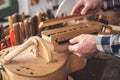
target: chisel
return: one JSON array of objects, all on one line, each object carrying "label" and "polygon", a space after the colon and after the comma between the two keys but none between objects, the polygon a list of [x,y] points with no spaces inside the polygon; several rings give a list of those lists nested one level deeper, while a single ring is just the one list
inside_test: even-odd
[{"label": "chisel", "polygon": [[19,28],[20,26],[19,32],[20,44],[24,42],[24,26],[23,22],[19,22]]},{"label": "chisel", "polygon": [[0,24],[0,40],[4,38],[4,33],[3,26],[4,25]]},{"label": "chisel", "polygon": [[2,39],[0,42],[0,44],[1,50],[7,48],[6,44],[5,39]]},{"label": "chisel", "polygon": [[10,38],[10,36],[8,35],[4,37],[6,38],[5,39],[7,47],[11,47]]},{"label": "chisel", "polygon": [[28,19],[25,19],[24,22],[24,27],[25,33],[25,37],[27,40],[30,36],[29,32],[29,28]]},{"label": "chisel", "polygon": [[35,27],[33,21],[33,19],[31,17],[28,19],[29,29],[30,36],[35,36]]},{"label": "chisel", "polygon": [[25,16],[24,12],[23,12],[19,14],[20,18],[20,21],[23,22],[25,18]]},{"label": "chisel", "polygon": [[13,29],[13,25],[14,21],[12,17],[13,16],[8,16],[8,21],[10,30],[11,29]]},{"label": "chisel", "polygon": [[15,45],[19,45],[20,44],[20,40],[19,31],[20,30],[19,23],[14,23],[13,25],[13,29],[15,36]]}]

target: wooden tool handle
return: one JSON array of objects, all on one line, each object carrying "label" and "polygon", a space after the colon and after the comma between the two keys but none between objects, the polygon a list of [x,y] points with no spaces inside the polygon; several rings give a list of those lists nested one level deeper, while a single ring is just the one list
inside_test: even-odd
[{"label": "wooden tool handle", "polygon": [[39,30],[38,29],[38,19],[36,15],[35,15],[31,18],[33,19],[33,23],[35,30],[35,34],[37,34]]},{"label": "wooden tool handle", "polygon": [[19,14],[20,18],[20,21],[23,22],[25,18],[25,16],[24,12],[23,12]]},{"label": "wooden tool handle", "polygon": [[37,19],[39,25],[40,24],[42,15],[40,12],[37,12],[36,17],[37,15]]},{"label": "wooden tool handle", "polygon": [[14,23],[18,21],[17,19],[17,15],[19,14],[16,13],[12,15],[12,20],[13,18]]},{"label": "wooden tool handle", "polygon": [[24,23],[25,35],[26,38],[28,39],[30,37],[29,30],[28,19],[26,19],[25,18]]},{"label": "wooden tool handle", "polygon": [[35,28],[32,17],[31,17],[28,19],[29,29],[30,36],[35,36]]},{"label": "wooden tool handle", "polygon": [[14,21],[12,17],[13,16],[8,16],[8,21],[10,29],[13,29],[13,25]]},{"label": "wooden tool handle", "polygon": [[0,40],[4,38],[4,31],[3,26],[4,25],[0,24]]},{"label": "wooden tool handle", "polygon": [[24,42],[24,26],[23,22],[19,22],[19,28],[20,26],[19,32],[20,44]]},{"label": "wooden tool handle", "polygon": [[15,35],[15,45],[19,45],[20,43],[20,39],[19,32],[20,26],[19,28],[19,23],[15,23],[13,24],[13,28]]},{"label": "wooden tool handle", "polygon": [[67,22],[68,21],[77,19],[85,17],[93,14],[99,11],[97,10],[94,10],[90,11],[85,15],[78,14],[74,15],[66,16],[68,17],[63,17],[56,19],[48,20],[40,23],[39,26],[39,31],[41,31],[41,29],[48,26],[53,25],[60,23]]}]

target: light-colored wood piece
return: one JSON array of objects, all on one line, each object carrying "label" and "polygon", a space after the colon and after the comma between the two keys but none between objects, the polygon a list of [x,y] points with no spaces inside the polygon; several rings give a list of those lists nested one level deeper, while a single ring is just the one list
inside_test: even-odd
[{"label": "light-colored wood piece", "polygon": [[8,21],[10,30],[11,29],[13,29],[13,25],[14,21],[13,22],[12,16],[8,16]]},{"label": "light-colored wood piece", "polygon": [[16,13],[12,15],[12,20],[13,18],[14,23],[17,22],[17,18],[18,14]]},{"label": "light-colored wood piece", "polygon": [[3,63],[3,64],[7,64],[8,63],[15,57],[19,54],[30,46],[34,44],[36,44],[37,47],[37,41],[30,38],[29,40],[24,43],[24,44],[20,46],[16,49],[11,52],[7,55],[1,60]]},{"label": "light-colored wood piece", "polygon": [[37,12],[36,17],[37,15],[37,21],[39,25],[41,21],[42,13],[41,12]]},{"label": "light-colored wood piece", "polygon": [[22,12],[18,15],[20,16],[20,21],[23,22],[25,18],[25,16],[24,12]]}]

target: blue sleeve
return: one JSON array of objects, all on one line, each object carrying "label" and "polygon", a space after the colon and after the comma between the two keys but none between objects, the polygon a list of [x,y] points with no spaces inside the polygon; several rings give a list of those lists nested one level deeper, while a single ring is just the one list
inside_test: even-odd
[{"label": "blue sleeve", "polygon": [[98,35],[97,38],[96,42],[97,46],[97,48],[98,50],[106,53],[115,55],[116,56],[120,57],[120,35],[118,34],[114,35]]}]

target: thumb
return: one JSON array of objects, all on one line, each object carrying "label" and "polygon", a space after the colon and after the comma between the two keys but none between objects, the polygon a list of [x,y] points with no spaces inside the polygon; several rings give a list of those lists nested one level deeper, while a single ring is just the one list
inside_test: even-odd
[{"label": "thumb", "polygon": [[76,37],[74,38],[69,40],[70,43],[73,44],[78,43],[78,37]]}]

